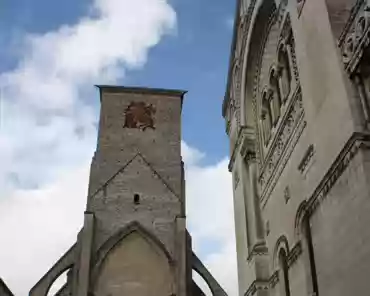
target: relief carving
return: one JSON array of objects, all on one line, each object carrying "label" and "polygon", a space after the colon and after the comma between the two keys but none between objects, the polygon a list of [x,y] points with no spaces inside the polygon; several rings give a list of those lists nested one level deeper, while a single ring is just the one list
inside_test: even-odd
[{"label": "relief carving", "polygon": [[370,120],[370,66],[369,68],[370,60],[370,1],[362,0],[358,0],[346,25],[344,30],[339,39],[339,46],[341,50],[344,65],[357,90],[364,114],[365,119],[368,124]]},{"label": "relief carving", "polygon": [[347,24],[339,39],[339,46],[342,52],[343,60],[346,69],[351,75],[356,70],[362,58],[368,49],[370,41],[370,34],[369,30],[370,20],[370,3],[365,0],[359,0],[354,8]]},{"label": "relief carving", "polygon": [[148,128],[155,129],[154,124],[154,116],[156,109],[150,104],[146,104],[143,102],[131,102],[125,111],[125,121],[124,128],[132,128],[139,129],[144,131]]},{"label": "relief carving", "polygon": [[298,87],[293,97],[286,113],[283,118],[283,124],[281,124],[277,132],[277,135],[271,145],[269,152],[261,169],[261,172],[259,180],[262,190],[261,199],[263,206],[266,204],[267,200],[276,184],[298,141],[306,126],[306,122],[304,119],[304,112],[301,92],[299,87]]}]

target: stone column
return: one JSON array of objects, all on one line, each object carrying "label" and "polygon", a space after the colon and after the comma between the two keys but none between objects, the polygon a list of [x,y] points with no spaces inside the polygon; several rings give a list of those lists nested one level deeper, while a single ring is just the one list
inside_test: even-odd
[{"label": "stone column", "polygon": [[241,150],[241,154],[244,159],[243,170],[243,174],[241,177],[245,180],[243,189],[245,198],[245,203],[247,219],[247,225],[249,254],[251,254],[255,249],[265,245],[264,235],[259,193],[257,171],[257,163],[255,149],[255,142],[254,133],[246,133]]}]

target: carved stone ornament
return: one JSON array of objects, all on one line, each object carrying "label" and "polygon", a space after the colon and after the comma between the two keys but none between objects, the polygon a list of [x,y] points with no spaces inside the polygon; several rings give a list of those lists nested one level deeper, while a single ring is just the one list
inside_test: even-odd
[{"label": "carved stone ornament", "polygon": [[274,140],[266,157],[262,167],[259,181],[262,189],[261,200],[266,200],[275,186],[277,181],[278,180],[298,141],[306,125],[306,121],[304,119],[304,112],[301,92],[299,87],[298,87],[288,107],[288,109],[283,118],[283,124],[280,125]]},{"label": "carved stone ornament", "polygon": [[253,281],[253,282],[245,293],[244,296],[250,296],[254,295],[259,291],[265,291],[269,290],[269,281],[257,280]]},{"label": "carved stone ornament", "polygon": [[288,267],[289,268],[291,268],[297,260],[302,253],[302,246],[301,241],[298,241],[296,244],[289,253],[288,258],[288,263],[287,261]]},{"label": "carved stone ornament", "polygon": [[352,10],[351,15],[339,39],[338,43],[342,53],[343,61],[346,69],[349,74],[353,74],[357,68],[364,54],[370,43],[370,5],[369,1],[365,0],[358,0],[355,6]]},{"label": "carved stone ornament", "polygon": [[315,153],[314,146],[312,145],[311,144],[305,153],[303,157],[303,158],[298,166],[298,170],[303,174],[305,173],[309,166]]},{"label": "carved stone ornament", "polygon": [[351,137],[347,142],[338,156],[312,195],[305,201],[301,205],[298,210],[297,215],[295,221],[295,230],[297,235],[299,235],[301,231],[300,228],[302,220],[306,217],[310,217],[316,210],[325,199],[330,191],[336,183],[345,170],[346,170],[353,159],[361,149],[370,150],[370,138],[368,134],[358,133],[354,133]]},{"label": "carved stone ornament", "polygon": [[144,131],[148,128],[155,129],[154,124],[154,116],[156,109],[150,104],[146,104],[143,102],[131,102],[125,111],[125,122],[124,127],[127,128],[140,129]]}]

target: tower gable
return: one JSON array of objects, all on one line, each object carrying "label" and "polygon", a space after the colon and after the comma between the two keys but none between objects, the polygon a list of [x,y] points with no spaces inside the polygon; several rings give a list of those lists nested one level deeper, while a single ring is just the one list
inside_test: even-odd
[{"label": "tower gable", "polygon": [[156,234],[169,250],[173,250],[173,231],[167,231],[173,229],[176,217],[182,215],[182,204],[180,198],[153,167],[152,167],[140,153],[135,156],[120,170],[112,177],[108,181],[96,194],[90,197],[90,201],[88,206],[88,210],[94,212],[97,223],[97,230],[95,238],[95,245],[97,248],[112,234],[122,227],[133,221],[137,221]]}]

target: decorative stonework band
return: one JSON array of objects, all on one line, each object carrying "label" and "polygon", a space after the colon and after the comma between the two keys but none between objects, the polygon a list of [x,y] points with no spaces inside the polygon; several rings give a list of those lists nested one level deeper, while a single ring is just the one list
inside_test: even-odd
[{"label": "decorative stonework band", "polygon": [[311,215],[327,195],[336,182],[349,165],[351,161],[357,154],[360,148],[370,149],[370,135],[367,135],[359,133],[355,133],[346,144],[344,148],[339,155],[332,166],[327,173],[319,185],[314,192],[308,203],[308,211],[309,215]]},{"label": "decorative stonework band", "polygon": [[347,71],[350,75],[355,72],[364,54],[366,47],[368,47],[370,43],[370,13],[369,15],[370,7],[367,0],[358,0],[352,11],[348,21],[338,41],[338,44],[342,52],[343,60],[345,66]]},{"label": "decorative stonework band", "polygon": [[302,246],[301,241],[300,241],[296,243],[296,244],[293,248],[289,253],[287,262],[288,268],[291,268],[295,263],[299,257],[302,253]]},{"label": "decorative stonework band", "polygon": [[300,233],[301,222],[305,216],[311,216],[326,197],[329,192],[336,182],[347,168],[354,157],[356,156],[360,149],[370,149],[370,134],[358,133],[354,133],[351,137],[347,142],[342,150],[326,174],[309,199],[302,204],[299,209],[296,217],[295,226],[296,232]]},{"label": "decorative stonework band", "polygon": [[285,120],[286,124],[281,128],[274,144],[276,147],[271,149],[272,153],[268,157],[268,163],[265,165],[259,180],[261,185],[262,190],[261,199],[262,207],[264,207],[271,193],[280,177],[304,130],[307,124],[307,123],[304,119],[304,112],[301,93],[300,92],[296,94],[296,99],[292,99],[292,104]]},{"label": "decorative stonework band", "polygon": [[269,286],[270,284],[268,280],[264,281],[260,280],[253,281],[253,282],[245,293],[244,296],[250,296],[255,295],[256,292],[260,290],[265,290],[265,291],[269,290]]}]

